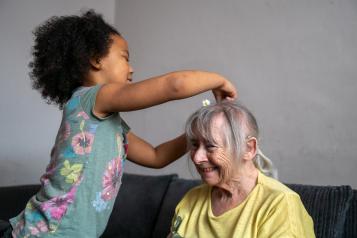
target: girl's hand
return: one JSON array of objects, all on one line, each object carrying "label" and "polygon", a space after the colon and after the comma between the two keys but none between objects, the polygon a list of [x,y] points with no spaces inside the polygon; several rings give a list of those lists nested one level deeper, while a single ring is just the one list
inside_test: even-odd
[{"label": "girl's hand", "polygon": [[177,71],[158,76],[135,83],[105,83],[99,90],[96,99],[96,101],[93,112],[100,117],[104,117],[109,115],[114,112],[120,112],[137,110],[150,107],[156,105],[169,101],[186,98],[211,90],[212,90],[217,102],[224,99],[233,100],[238,96],[234,85],[222,76],[216,73],[191,70],[187,70],[185,71]]},{"label": "girl's hand", "polygon": [[233,84],[229,81],[225,79],[225,80],[222,86],[219,87],[212,90],[213,93],[217,102],[218,102],[224,99],[231,100],[233,100],[237,98],[237,92]]}]

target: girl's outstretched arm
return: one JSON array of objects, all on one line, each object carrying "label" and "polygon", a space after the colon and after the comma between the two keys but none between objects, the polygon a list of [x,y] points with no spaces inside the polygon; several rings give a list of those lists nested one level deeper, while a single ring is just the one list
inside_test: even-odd
[{"label": "girl's outstretched arm", "polygon": [[94,109],[94,113],[99,116],[105,116],[113,112],[131,111],[145,108],[160,104],[168,101],[190,97],[212,89],[215,96],[218,100],[225,98],[235,98],[237,94],[235,87],[221,75],[214,73],[199,71],[178,71],[155,77],[135,83],[109,83],[102,86],[97,95],[96,101]]},{"label": "girl's outstretched arm", "polygon": [[154,148],[153,146],[142,139],[138,137],[133,133],[129,132],[127,136],[129,144],[128,149],[128,154],[127,156],[129,160],[135,163],[146,167],[155,168],[160,168],[164,167],[182,156],[186,153],[186,139],[184,134],[172,140],[166,142]]}]

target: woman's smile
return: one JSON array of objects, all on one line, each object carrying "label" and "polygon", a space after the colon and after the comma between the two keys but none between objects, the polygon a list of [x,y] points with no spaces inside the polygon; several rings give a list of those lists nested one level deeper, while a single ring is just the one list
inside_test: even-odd
[{"label": "woman's smile", "polygon": [[201,177],[202,180],[208,184],[214,185],[215,184],[219,182],[219,167],[211,165],[196,165],[196,168]]},{"label": "woman's smile", "polygon": [[207,167],[203,168],[197,168],[203,173],[208,174],[218,169],[217,167]]}]

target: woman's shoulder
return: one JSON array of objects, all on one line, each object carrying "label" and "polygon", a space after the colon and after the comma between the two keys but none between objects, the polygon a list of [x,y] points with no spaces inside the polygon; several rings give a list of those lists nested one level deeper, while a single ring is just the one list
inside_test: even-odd
[{"label": "woman's shoulder", "polygon": [[273,178],[267,176],[262,173],[260,173],[258,179],[258,184],[263,188],[265,193],[278,198],[278,197],[282,198],[297,197],[299,198],[299,195],[294,191],[279,181]]},{"label": "woman's shoulder", "polygon": [[199,185],[190,189],[184,196],[182,200],[187,200],[198,199],[203,196],[206,197],[209,192],[210,188],[207,184],[203,184]]},{"label": "woman's shoulder", "polygon": [[263,205],[260,208],[261,211],[265,211],[262,220],[263,225],[260,231],[261,234],[265,234],[266,237],[270,237],[271,231],[278,229],[277,226],[281,229],[285,229],[285,232],[290,232],[295,237],[314,237],[313,226],[313,222],[311,217],[305,208],[298,194],[279,181],[273,178],[271,178],[262,174],[259,181],[261,188],[263,188],[262,196],[260,197]]},{"label": "woman's shoulder", "polygon": [[262,190],[261,194],[259,197],[264,205],[268,211],[275,211],[276,214],[279,211],[285,212],[289,211],[289,216],[294,216],[299,213],[300,214],[307,214],[306,210],[304,206],[298,193],[297,193],[279,181],[273,178],[267,176],[263,174],[258,178],[258,182]]},{"label": "woman's shoulder", "polygon": [[202,184],[195,187],[194,187],[187,192],[181,200],[178,205],[177,208],[184,208],[191,209],[194,205],[198,203],[202,203],[207,199],[210,189],[210,187],[206,184]]},{"label": "woman's shoulder", "polygon": [[197,186],[192,188],[189,190],[188,191],[185,195],[186,196],[196,196],[202,194],[200,193],[206,194],[210,189],[210,188],[207,184],[203,183],[204,184],[197,185]]}]

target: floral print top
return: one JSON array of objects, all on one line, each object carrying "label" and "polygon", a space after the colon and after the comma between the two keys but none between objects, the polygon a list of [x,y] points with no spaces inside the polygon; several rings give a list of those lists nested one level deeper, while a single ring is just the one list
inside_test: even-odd
[{"label": "floral print top", "polygon": [[25,208],[18,216],[10,220],[13,228],[12,237],[99,237],[104,231],[113,207],[116,196],[120,187],[127,150],[127,142],[126,138],[129,128],[119,115],[119,113],[115,113],[105,118],[98,118],[91,112],[95,102],[96,94],[101,85],[92,87],[81,87],[75,91],[71,98],[64,107],[62,120],[51,155],[51,159],[45,173],[40,180],[42,185],[40,191],[30,199]]}]

